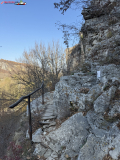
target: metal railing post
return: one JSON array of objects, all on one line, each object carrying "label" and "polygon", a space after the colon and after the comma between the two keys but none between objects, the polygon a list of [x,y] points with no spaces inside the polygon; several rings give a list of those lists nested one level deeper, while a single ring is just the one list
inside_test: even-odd
[{"label": "metal railing post", "polygon": [[[17,101],[13,104],[8,107],[10,108],[14,108],[16,106],[22,101],[27,98],[28,98],[28,107],[29,121],[29,135],[31,142],[31,146],[33,144],[32,137],[32,124],[31,115],[30,102],[30,96],[40,89],[42,88],[42,104],[44,104],[44,79],[43,82],[40,88],[37,89],[28,95],[24,96],[23,96]],[[4,110],[3,111],[4,113]]]},{"label": "metal railing post", "polygon": [[30,102],[30,96],[28,96],[28,106],[29,118],[29,134],[31,142],[31,146],[32,144],[32,130],[31,119],[31,115]]},{"label": "metal railing post", "polygon": [[44,82],[43,80],[42,92],[42,104],[44,104]]}]

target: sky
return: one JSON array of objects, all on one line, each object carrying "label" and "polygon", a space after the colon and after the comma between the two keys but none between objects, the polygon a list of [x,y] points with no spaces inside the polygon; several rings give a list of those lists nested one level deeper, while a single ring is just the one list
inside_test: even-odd
[{"label": "sky", "polygon": [[[61,1],[59,0],[22,0],[28,4],[24,5],[4,4],[3,2],[1,5],[2,0],[0,2],[0,16],[1,14],[0,21],[0,59],[10,60],[11,61],[18,61],[19,58],[21,58],[25,50],[28,54],[30,50],[35,48],[35,42],[39,45],[41,41],[46,47],[47,49],[48,43],[52,43],[52,40],[57,41],[59,40],[60,47],[61,45],[63,49],[66,49],[66,45],[64,43],[64,38],[61,38],[64,36],[62,28],[61,27],[58,31],[59,26],[55,24],[59,21],[62,24],[71,25],[75,25],[80,28],[81,26],[81,22],[84,22],[83,16],[81,14],[82,9],[81,5],[78,10],[77,8],[75,11],[76,6],[74,4],[66,11],[64,15],[59,10],[59,9],[54,8],[54,2],[58,3]],[[79,42],[79,39],[76,40],[75,37],[71,37],[72,39],[69,43],[69,47],[73,46]]]}]

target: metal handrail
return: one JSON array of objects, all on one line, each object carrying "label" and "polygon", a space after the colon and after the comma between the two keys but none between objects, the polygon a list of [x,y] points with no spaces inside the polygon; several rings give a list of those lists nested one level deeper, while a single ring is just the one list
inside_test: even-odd
[{"label": "metal handrail", "polygon": [[37,89],[31,93],[26,96],[21,97],[18,101],[13,104],[9,106],[9,108],[13,108],[18,105],[21,101],[27,98],[28,98],[28,105],[29,119],[29,134],[31,142],[31,145],[33,143],[32,140],[32,129],[31,120],[31,116],[30,103],[30,96],[36,92],[37,91],[41,89],[42,87],[42,104],[44,104],[44,80],[40,88]]}]

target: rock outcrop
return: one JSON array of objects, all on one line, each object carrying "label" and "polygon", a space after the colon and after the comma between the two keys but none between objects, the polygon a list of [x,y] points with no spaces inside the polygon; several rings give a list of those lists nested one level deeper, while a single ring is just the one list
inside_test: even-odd
[{"label": "rock outcrop", "polygon": [[83,16],[85,20],[85,24],[82,26],[81,31],[83,34],[83,41],[85,48],[85,57],[90,61],[96,61],[100,63],[101,64],[107,64],[114,63],[119,64],[120,62],[120,1],[118,0],[113,0],[107,1],[109,0],[100,0],[98,4],[96,0],[96,3],[92,7],[86,8],[82,11]]}]

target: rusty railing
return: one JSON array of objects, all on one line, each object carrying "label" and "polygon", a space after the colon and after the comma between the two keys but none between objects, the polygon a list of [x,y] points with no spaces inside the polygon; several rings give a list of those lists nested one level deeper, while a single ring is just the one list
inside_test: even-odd
[{"label": "rusty railing", "polygon": [[31,142],[31,145],[33,143],[32,140],[32,130],[31,119],[31,115],[30,102],[30,96],[42,88],[42,104],[44,104],[44,80],[40,88],[37,89],[28,95],[26,96],[21,97],[19,100],[10,106],[9,107],[9,108],[13,108],[18,105],[21,101],[27,98],[28,98],[28,105],[29,119],[29,134]]}]

